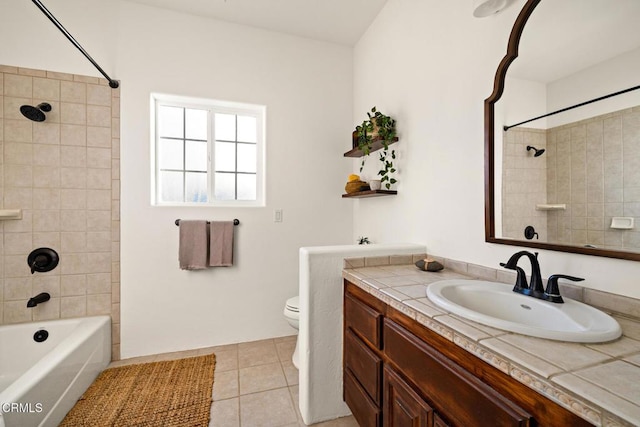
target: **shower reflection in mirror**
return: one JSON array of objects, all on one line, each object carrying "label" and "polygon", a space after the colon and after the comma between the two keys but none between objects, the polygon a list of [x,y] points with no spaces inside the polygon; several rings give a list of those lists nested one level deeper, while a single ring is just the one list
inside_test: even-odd
[{"label": "shower reflection in mirror", "polygon": [[24,117],[32,121],[37,122],[42,122],[46,120],[45,112],[49,112],[52,110],[52,106],[49,103],[43,102],[35,106],[27,105],[23,105],[20,107],[20,111]]}]

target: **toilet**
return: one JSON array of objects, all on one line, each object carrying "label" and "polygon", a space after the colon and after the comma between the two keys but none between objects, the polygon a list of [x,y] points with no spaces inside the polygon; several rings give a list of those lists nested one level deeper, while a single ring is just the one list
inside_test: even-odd
[{"label": "toilet", "polygon": [[[296,297],[289,298],[286,302],[284,310],[284,315],[287,321],[294,329],[299,330],[299,296],[294,296]],[[298,361],[299,363],[299,357],[298,353],[299,343],[297,338],[294,352],[292,357],[292,361],[295,367],[299,368]]]}]

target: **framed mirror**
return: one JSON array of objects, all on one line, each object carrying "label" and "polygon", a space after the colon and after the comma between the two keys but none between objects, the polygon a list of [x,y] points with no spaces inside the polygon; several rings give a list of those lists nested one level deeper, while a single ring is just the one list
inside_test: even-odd
[{"label": "framed mirror", "polygon": [[487,242],[634,260],[640,260],[640,73],[640,35],[636,23],[640,15],[640,2],[636,0],[527,0],[513,25],[506,53],[496,70],[493,93],[485,101],[485,236]]}]

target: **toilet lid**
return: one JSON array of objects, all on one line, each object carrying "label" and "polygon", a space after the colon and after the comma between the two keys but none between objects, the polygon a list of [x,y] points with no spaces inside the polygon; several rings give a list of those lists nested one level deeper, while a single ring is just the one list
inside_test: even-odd
[{"label": "toilet lid", "polygon": [[289,298],[286,302],[286,308],[294,312],[299,312],[299,296],[294,296],[296,297]]}]

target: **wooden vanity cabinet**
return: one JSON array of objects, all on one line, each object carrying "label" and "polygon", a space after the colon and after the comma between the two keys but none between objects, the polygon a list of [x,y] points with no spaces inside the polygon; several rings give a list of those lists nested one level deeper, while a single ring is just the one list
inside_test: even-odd
[{"label": "wooden vanity cabinet", "polygon": [[457,346],[445,338],[428,329],[354,285],[345,280],[344,305],[344,335],[343,358],[344,387],[343,396],[360,426],[410,427],[479,426],[587,426],[588,422],[539,394]]}]

